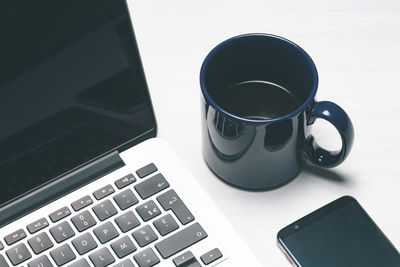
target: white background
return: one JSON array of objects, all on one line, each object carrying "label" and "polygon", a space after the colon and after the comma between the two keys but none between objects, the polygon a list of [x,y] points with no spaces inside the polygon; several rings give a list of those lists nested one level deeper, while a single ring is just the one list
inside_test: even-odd
[{"label": "white background", "polygon": [[[355,196],[396,246],[400,248],[400,86],[400,1],[360,1],[331,1],[311,0],[305,1],[267,0],[259,1],[181,0],[157,1],[128,1],[158,123],[158,136],[169,143],[233,225],[264,266],[289,266],[276,245],[276,233],[284,226],[342,195]],[[276,34],[290,39],[305,49],[313,59],[318,69],[320,81],[317,99],[334,101],[349,113],[355,128],[355,141],[353,150],[345,163],[329,171],[304,170],[292,183],[273,191],[257,192],[247,192],[230,187],[215,177],[206,166],[201,155],[200,106],[199,72],[202,61],[213,47],[229,37],[249,32],[262,32]],[[317,122],[314,128],[317,140],[327,148],[339,147],[338,135],[327,123]]]}]

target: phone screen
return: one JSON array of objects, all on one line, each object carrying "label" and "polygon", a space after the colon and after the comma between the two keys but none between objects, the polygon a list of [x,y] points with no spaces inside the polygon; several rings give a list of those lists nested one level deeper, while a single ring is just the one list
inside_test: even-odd
[{"label": "phone screen", "polygon": [[399,253],[369,216],[361,207],[355,199],[351,197],[342,197],[281,230],[278,235],[279,241],[291,256],[293,261],[304,267],[355,267],[359,266],[366,267],[389,267],[400,266],[400,257]]}]

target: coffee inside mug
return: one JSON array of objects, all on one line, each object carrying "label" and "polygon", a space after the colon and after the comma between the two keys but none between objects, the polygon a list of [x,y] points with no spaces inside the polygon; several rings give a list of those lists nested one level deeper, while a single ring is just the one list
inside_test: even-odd
[{"label": "coffee inside mug", "polygon": [[308,55],[297,45],[287,40],[260,35],[251,35],[224,42],[215,48],[208,58],[208,63],[204,75],[204,82],[210,96],[218,106],[229,113],[238,117],[249,119],[262,120],[278,118],[287,115],[299,108],[307,100],[315,86],[315,67]]}]

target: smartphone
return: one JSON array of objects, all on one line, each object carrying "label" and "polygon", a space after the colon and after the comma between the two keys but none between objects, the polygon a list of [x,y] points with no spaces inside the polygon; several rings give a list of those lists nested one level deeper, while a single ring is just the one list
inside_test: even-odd
[{"label": "smartphone", "polygon": [[400,267],[400,256],[399,252],[360,205],[355,198],[348,196],[344,196],[334,201],[280,230],[277,236],[278,241],[278,245],[291,263],[295,266],[310,267]]}]

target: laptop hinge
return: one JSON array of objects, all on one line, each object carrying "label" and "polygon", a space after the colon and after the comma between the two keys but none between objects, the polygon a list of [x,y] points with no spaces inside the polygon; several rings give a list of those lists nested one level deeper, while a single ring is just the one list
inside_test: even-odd
[{"label": "laptop hinge", "polygon": [[59,198],[76,189],[117,169],[124,166],[125,164],[119,155],[118,151],[114,151],[78,169],[58,178],[51,182],[11,202],[0,208],[0,227],[1,227],[41,207],[54,200]]}]

